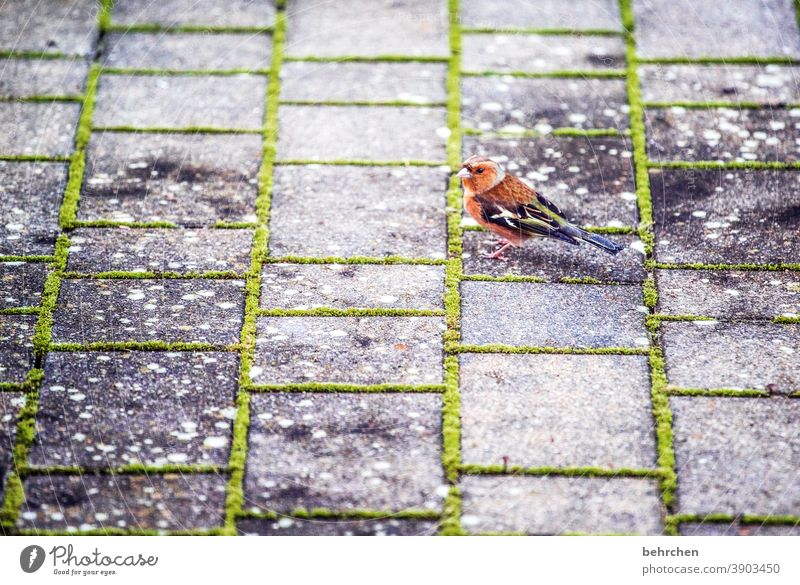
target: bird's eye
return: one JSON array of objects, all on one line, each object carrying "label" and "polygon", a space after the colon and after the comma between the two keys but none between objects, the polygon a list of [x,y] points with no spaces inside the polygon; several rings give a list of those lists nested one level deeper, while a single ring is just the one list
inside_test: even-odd
[{"label": "bird's eye", "polygon": [[485,169],[482,167],[479,168],[475,170],[478,174],[482,174],[483,173]]}]

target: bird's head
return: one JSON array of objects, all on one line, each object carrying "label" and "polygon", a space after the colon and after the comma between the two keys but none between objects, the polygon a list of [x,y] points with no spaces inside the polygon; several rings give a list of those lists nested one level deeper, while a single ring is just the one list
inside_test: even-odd
[{"label": "bird's head", "polygon": [[502,181],[505,176],[505,171],[500,164],[488,158],[474,155],[462,163],[462,166],[456,176],[460,178],[464,188],[476,194],[480,194],[485,192],[492,188]]}]

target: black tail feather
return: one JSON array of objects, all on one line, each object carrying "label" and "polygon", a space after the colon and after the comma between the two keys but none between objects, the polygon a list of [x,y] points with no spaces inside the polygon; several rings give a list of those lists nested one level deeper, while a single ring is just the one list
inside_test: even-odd
[{"label": "black tail feather", "polygon": [[579,233],[574,235],[582,240],[610,254],[615,255],[621,251],[625,246],[616,243],[598,234],[591,233],[581,229],[578,229]]}]

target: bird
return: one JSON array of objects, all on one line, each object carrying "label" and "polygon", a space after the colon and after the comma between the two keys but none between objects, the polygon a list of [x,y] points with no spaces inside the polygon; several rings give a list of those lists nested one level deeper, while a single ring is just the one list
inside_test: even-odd
[{"label": "bird", "polygon": [[505,170],[498,162],[486,157],[474,155],[463,162],[456,176],[460,179],[464,194],[464,206],[468,213],[483,227],[497,234],[500,238],[497,243],[500,248],[490,254],[483,254],[485,258],[505,260],[504,252],[510,247],[520,247],[528,238],[539,237],[551,238],[575,245],[585,242],[613,255],[621,251],[624,247],[602,236],[588,232],[568,221],[558,206],[540,194],[517,177]]}]

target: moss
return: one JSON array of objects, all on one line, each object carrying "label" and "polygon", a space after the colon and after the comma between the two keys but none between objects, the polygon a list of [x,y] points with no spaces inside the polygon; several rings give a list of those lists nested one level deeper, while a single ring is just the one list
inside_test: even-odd
[{"label": "moss", "polygon": [[446,165],[445,161],[407,160],[377,160],[355,159],[320,160],[308,159],[282,159],[276,161],[276,164],[285,165],[315,165],[338,166],[393,166],[434,167],[440,167]]},{"label": "moss", "polygon": [[475,465],[463,465],[460,469],[463,474],[470,475],[505,475],[544,476],[577,477],[621,477],[644,478],[660,478],[664,476],[664,471],[660,469],[612,468],[592,467],[554,467],[548,466],[525,468],[527,467],[494,465],[489,466]]},{"label": "moss", "polygon": [[419,107],[423,108],[438,107],[443,107],[447,104],[443,102],[409,101],[401,100],[357,101],[315,100],[281,100],[280,105],[321,106],[342,106],[365,107]]},{"label": "moss", "polygon": [[800,270],[800,263],[755,264],[751,263],[732,263],[728,264],[716,263],[674,263],[655,262],[653,266],[658,269],[703,270],[727,270],[750,271],[796,271]]},{"label": "moss", "polygon": [[248,384],[247,389],[252,392],[287,392],[292,393],[299,392],[322,393],[439,393],[446,392],[446,386],[441,384],[414,385],[394,384],[361,384],[327,383],[307,382],[305,383],[268,384]]},{"label": "moss", "polygon": [[773,323],[780,324],[796,324],[800,323],[800,317],[775,316],[772,320]]},{"label": "moss", "polygon": [[214,229],[254,229],[259,226],[257,222],[229,222],[221,220],[217,220],[214,225]]},{"label": "moss", "polygon": [[21,162],[71,162],[72,156],[54,155],[24,154],[0,154],[0,161]]},{"label": "moss", "polygon": [[0,314],[11,315],[32,315],[39,314],[41,308],[37,307],[29,307],[22,307],[6,308],[0,309]]},{"label": "moss", "polygon": [[667,510],[671,510],[676,501],[677,477],[675,462],[674,441],[672,426],[672,415],[667,392],[667,381],[664,358],[660,348],[654,346],[650,351],[651,385],[651,394],[652,410],[655,422],[658,455],[657,459],[659,467],[664,471],[660,483],[662,495],[662,501]]},{"label": "moss", "polygon": [[52,256],[41,255],[27,256],[5,255],[0,255],[0,262],[17,262],[40,263],[45,263],[54,261],[55,258]]},{"label": "moss", "polygon": [[41,299],[39,315],[32,341],[35,355],[40,359],[47,353],[50,342],[53,323],[53,315],[57,304],[62,274],[66,264],[69,245],[69,238],[62,233],[57,239],[55,247],[55,259],[52,271],[47,275]]},{"label": "moss", "polygon": [[412,258],[396,256],[376,257],[355,256],[345,257],[314,257],[292,256],[283,256],[281,257],[270,257],[265,259],[265,263],[273,264],[278,263],[305,264],[361,264],[384,265],[400,265],[404,264],[413,265],[444,265],[448,262],[444,260],[419,258]]},{"label": "moss", "polygon": [[727,397],[769,397],[770,393],[766,390],[748,389],[734,389],[720,388],[710,389],[688,388],[677,387],[671,386],[667,386],[665,390],[669,395],[684,396],[704,396]]},{"label": "moss", "polygon": [[800,525],[800,515],[754,515],[750,514],[736,515],[716,513],[714,514],[677,514],[667,516],[667,520],[671,523],[677,525],[682,523],[731,524],[738,523],[743,525],[747,524],[758,525],[783,526],[795,526]]},{"label": "moss", "polygon": [[93,115],[100,72],[99,64],[95,63],[89,68],[85,95],[77,129],[74,153],[71,158],[67,183],[59,215],[59,221],[62,228],[67,229],[71,228],[77,214],[81,188],[86,164],[86,150],[91,135]]},{"label": "moss", "polygon": [[5,102],[39,103],[51,103],[55,102],[66,103],[83,103],[83,96],[59,95],[38,95],[36,96],[13,97],[5,96],[0,96],[0,103]]},{"label": "moss", "polygon": [[320,307],[311,309],[261,309],[257,312],[260,316],[279,317],[311,316],[328,317],[355,317],[378,316],[382,317],[421,316],[425,317],[436,316],[444,316],[445,312],[440,310],[396,309],[363,309],[359,308],[343,309]]},{"label": "moss", "polygon": [[597,348],[556,347],[538,346],[512,346],[500,344],[473,345],[467,344],[451,344],[447,350],[451,353],[499,353],[522,354],[565,354],[588,355],[648,355],[648,350],[644,348],[611,347]]},{"label": "moss", "polygon": [[443,536],[462,536],[467,534],[463,528],[460,521],[462,513],[462,495],[460,489],[455,486],[451,486],[445,499],[443,512],[443,516],[441,521],[439,534]]},{"label": "moss", "polygon": [[645,306],[651,310],[655,310],[658,303],[658,293],[654,279],[652,276],[648,276],[643,283],[643,297]]},{"label": "moss", "polygon": [[179,134],[262,134],[261,130],[242,128],[230,128],[210,126],[190,126],[174,128],[175,127],[142,127],[119,125],[121,126],[96,126],[92,128],[93,131],[104,132],[152,133]]},{"label": "moss", "polygon": [[543,72],[509,71],[485,70],[483,71],[464,71],[461,75],[472,77],[483,77],[506,76],[521,78],[577,78],[581,79],[594,78],[625,78],[625,71],[619,70],[558,70]]},{"label": "moss", "polygon": [[518,34],[522,35],[575,36],[618,36],[623,35],[621,31],[606,29],[581,29],[559,28],[541,28],[497,27],[461,27],[462,34]]},{"label": "moss", "polygon": [[723,169],[784,170],[800,169],[800,163],[789,163],[774,161],[731,161],[727,162],[709,161],[648,161],[648,167],[653,168],[694,169]]}]

